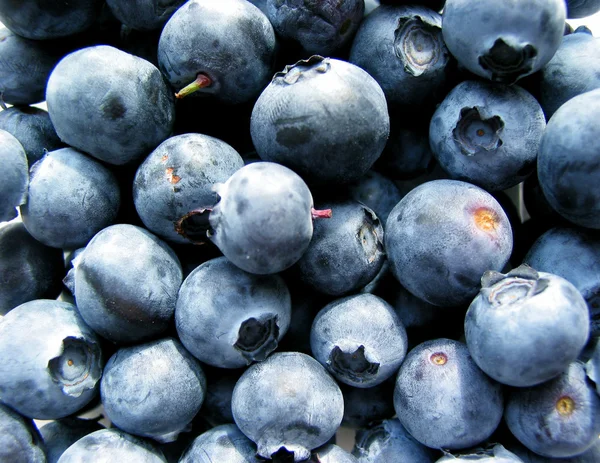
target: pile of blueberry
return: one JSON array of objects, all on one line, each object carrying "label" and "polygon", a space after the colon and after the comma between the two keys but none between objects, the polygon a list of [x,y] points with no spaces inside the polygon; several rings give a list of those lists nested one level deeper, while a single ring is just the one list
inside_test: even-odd
[{"label": "pile of blueberry", "polygon": [[[600,42],[585,26],[574,31],[565,21],[600,12],[598,0],[369,0],[80,0],[65,2],[0,0],[0,161],[0,462],[312,462],[316,463],[541,462],[600,462]],[[335,445],[341,429],[355,429],[354,449]],[[526,209],[518,211],[506,191],[522,191]]]}]

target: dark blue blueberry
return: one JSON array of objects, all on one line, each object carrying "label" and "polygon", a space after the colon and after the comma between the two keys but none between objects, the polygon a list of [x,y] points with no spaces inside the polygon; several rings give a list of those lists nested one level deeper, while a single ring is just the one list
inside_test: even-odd
[{"label": "dark blue blueberry", "polygon": [[400,200],[402,196],[399,190],[391,179],[373,170],[369,170],[365,175],[355,182],[349,185],[349,193],[350,197],[371,209],[377,216],[382,226],[384,225],[390,212]]},{"label": "dark blue blueberry", "polygon": [[580,354],[587,342],[589,335],[589,312],[585,301],[575,286],[558,276],[543,272],[537,272],[530,267],[524,265],[505,274],[487,271],[482,278],[482,288],[471,304],[465,318],[465,334],[470,353],[479,367],[494,379],[504,384],[520,387],[532,386],[554,378],[567,368]]},{"label": "dark blue blueberry", "polygon": [[508,261],[512,248],[512,231],[507,217],[500,205],[489,193],[469,183],[452,180],[435,180],[424,183],[405,196],[391,212],[386,223],[385,248],[392,272],[401,284],[414,295],[434,305],[443,306],[456,306],[470,302],[479,290],[481,275],[487,270],[493,269],[500,271]]},{"label": "dark blue blueberry", "polygon": [[233,415],[236,423],[242,432],[258,445],[257,455],[268,459],[280,450],[292,452],[294,461],[298,462],[308,459],[312,450],[324,444],[334,435],[342,420],[343,414],[343,396],[336,382],[316,360],[309,356],[301,353],[288,352],[274,354],[264,361],[250,366],[237,383],[233,393],[232,406]]},{"label": "dark blue blueberry", "polygon": [[443,37],[448,48],[460,64],[476,75],[499,82],[510,84],[541,69],[552,57],[560,45],[565,26],[566,10],[565,0],[533,0],[516,4],[502,0],[495,0],[482,3],[476,0],[447,0],[444,6],[442,25]]},{"label": "dark blue blueberry", "polygon": [[521,443],[534,452],[540,455],[553,458],[567,458],[581,454],[597,443],[600,432],[600,399],[593,385],[587,378],[583,363],[573,362],[556,378],[534,387],[512,389],[506,400],[505,420],[510,430]]},{"label": "dark blue blueberry", "polygon": [[437,108],[430,122],[429,140],[434,155],[441,166],[452,178],[476,184],[489,191],[499,191],[515,186],[535,171],[535,163],[540,143],[546,124],[543,111],[536,99],[520,87],[482,81],[464,81],[452,90]]},{"label": "dark blue blueberry", "polygon": [[437,463],[464,463],[474,462],[487,463],[523,463],[519,456],[508,450],[500,444],[490,444],[489,446],[482,448],[478,448],[468,451],[451,453],[445,452],[445,456],[435,462]]},{"label": "dark blue blueberry", "polygon": [[116,178],[112,172],[96,160],[72,148],[63,148],[48,153],[30,169],[30,181],[27,202],[20,208],[24,225],[34,238],[49,246],[66,249],[72,249],[84,246],[97,232],[115,221],[120,205],[120,191]]},{"label": "dark blue blueberry", "polygon": [[[39,433],[33,421],[22,416],[4,404],[0,403],[0,461],[14,463],[46,463],[47,461],[45,453],[46,449]],[[50,463],[54,463],[49,459]]]},{"label": "dark blue blueberry", "polygon": [[564,37],[560,46],[550,61],[540,70],[540,102],[548,120],[554,114],[559,107],[573,97],[600,87],[600,39],[594,37],[590,34],[577,32]]},{"label": "dark blue blueberry", "polygon": [[58,463],[81,463],[88,462],[107,463],[111,462],[160,463],[166,463],[167,461],[161,451],[153,444],[146,440],[131,435],[115,428],[96,431],[82,438],[69,447],[59,459]]},{"label": "dark blue blueberry", "polygon": [[600,0],[566,0],[567,8],[567,16],[569,19],[582,18],[593,15],[600,10]]},{"label": "dark blue blueberry", "polygon": [[235,385],[245,370],[243,369],[230,369],[212,368],[203,364],[203,370],[206,376],[207,383],[205,399],[198,415],[211,426],[217,426],[234,422],[231,407],[232,396]]},{"label": "dark blue blueberry", "polygon": [[46,448],[46,459],[47,463],[57,463],[61,455],[74,443],[85,436],[93,432],[103,429],[104,427],[95,420],[90,420],[73,417],[69,417],[59,420],[53,421],[44,425],[39,429]]},{"label": "dark blue blueberry", "polygon": [[74,305],[58,301],[38,299],[18,306],[0,319],[0,395],[2,402],[28,417],[38,419],[59,419],[77,412],[90,402],[96,396],[102,371],[102,353],[97,335],[85,324]]},{"label": "dark blue blueberry", "polygon": [[416,113],[434,105],[444,95],[447,76],[447,68],[451,57],[442,37],[442,18],[438,13],[424,6],[412,5],[382,5],[369,14],[361,24],[353,41],[349,60],[362,68],[374,77],[381,87],[391,108],[401,107]]},{"label": "dark blue blueberry", "polygon": [[61,281],[65,273],[65,267],[63,257],[63,252],[59,249],[48,247],[33,238],[27,231],[22,222],[15,221],[0,227],[0,315],[4,315],[12,309],[23,303],[36,299],[49,299],[57,297],[62,287]]},{"label": "dark blue blueberry", "polygon": [[161,29],[176,10],[188,0],[108,0],[106,2],[115,17],[124,24],[136,30],[152,30]]},{"label": "dark blue blueberry", "polygon": [[179,460],[179,463],[211,463],[215,462],[232,463],[258,463],[263,460],[259,460],[255,457],[256,451],[256,445],[241,432],[235,424],[222,424],[207,431],[195,438]]},{"label": "dark blue blueberry", "polygon": [[266,0],[267,15],[278,35],[285,39],[296,41],[308,55],[317,54],[328,56],[334,54],[350,42],[363,18],[365,5],[363,0],[331,0],[313,1],[283,0]]},{"label": "dark blue blueberry", "polygon": [[596,229],[600,228],[600,182],[595,181],[598,168],[596,143],[600,135],[600,126],[596,122],[600,117],[600,88],[577,96],[569,100],[557,110],[549,121],[543,136],[538,155],[537,171],[539,181],[546,199],[553,209],[569,221],[581,226]]},{"label": "dark blue blueberry", "polygon": [[267,17],[256,7],[246,0],[222,0],[218,2],[199,0],[190,0],[177,10],[165,25],[160,38],[158,52],[159,67],[174,89],[178,90],[177,97],[182,98],[193,93],[202,96],[208,94],[221,101],[229,103],[241,103],[255,99],[272,76],[276,42],[274,30]]},{"label": "dark blue blueberry", "polygon": [[405,328],[390,305],[382,299],[371,294],[360,294],[336,300],[324,307],[316,316],[311,331],[311,348],[314,357],[339,381],[352,386],[366,388],[380,384],[397,372],[407,353],[407,338]]},{"label": "dark blue blueberry", "polygon": [[69,36],[84,31],[92,26],[101,9],[102,0],[71,0],[67,2],[58,2],[43,0],[21,0],[17,2],[13,0],[0,0],[0,21],[16,34],[29,39],[43,40]]},{"label": "dark blue blueberry", "polygon": [[169,136],[173,128],[175,107],[171,92],[158,69],[148,61],[110,46],[99,45],[82,49],[68,55],[59,62],[50,75],[46,92],[48,111],[57,133],[62,141],[95,157],[110,164],[122,165],[135,161],[146,155]]},{"label": "dark blue blueberry", "polygon": [[57,135],[48,113],[42,109],[36,107],[22,106],[14,106],[0,112],[0,129],[4,130],[10,133],[19,140],[25,150],[30,167],[48,151],[54,151],[64,146]]},{"label": "dark blue blueberry", "polygon": [[371,423],[392,418],[395,414],[393,403],[393,392],[395,385],[395,377],[392,377],[380,384],[369,388],[361,388],[340,384],[344,399],[344,417],[342,422],[342,426],[350,428],[360,428],[368,426]]},{"label": "dark blue blueberry", "polygon": [[600,235],[591,230],[569,227],[555,227],[542,234],[533,244],[522,261],[537,270],[557,275],[567,280],[575,286],[587,302],[590,313],[590,336],[600,335]]},{"label": "dark blue blueberry", "polygon": [[594,382],[596,386],[596,391],[600,397],[600,341],[597,339],[592,355],[586,364],[586,372],[588,377]]},{"label": "dark blue blueberry", "polygon": [[132,343],[155,338],[165,331],[174,314],[178,291],[182,281],[182,272],[180,264],[175,254],[166,244],[144,229],[132,225],[121,224],[108,227],[97,233],[74,263],[75,297],[79,311],[86,322],[103,337],[117,343]]},{"label": "dark blue blueberry", "polygon": [[133,29],[127,26],[123,25],[120,30],[118,46],[121,50],[144,59],[158,68],[158,60],[157,53],[160,34],[161,30],[141,31]]},{"label": "dark blue blueberry", "polygon": [[190,133],[172,137],[160,144],[145,160],[139,167],[136,173],[133,185],[133,198],[136,209],[146,228],[166,240],[178,243],[194,243],[207,241],[206,232],[208,225],[207,214],[217,201],[217,196],[212,188],[214,184],[226,182],[232,174],[244,165],[242,158],[232,147],[218,139],[202,134]]},{"label": "dark blue blueberry", "polygon": [[394,395],[394,403],[399,421],[414,438],[424,445],[434,448],[460,449],[475,446],[491,436],[501,421],[504,408],[502,386],[483,373],[473,361],[465,344],[450,339],[438,339],[421,343],[409,352],[398,373]]},{"label": "dark blue blueberry", "polygon": [[294,170],[310,184],[347,183],[357,180],[369,170],[384,149],[389,133],[389,117],[385,97],[378,83],[365,71],[353,64],[340,60],[314,56],[287,67],[281,72],[277,73],[258,99],[253,109],[250,127],[252,139],[256,150],[261,159],[280,163]]},{"label": "dark blue blueberry", "polygon": [[199,362],[174,338],[166,338],[160,340],[119,349],[109,360],[105,366],[100,388],[102,401],[107,418],[117,427],[131,434],[151,438],[159,442],[173,442],[190,423],[200,409],[206,393],[206,379]]},{"label": "dark blue blueberry", "polygon": [[353,200],[344,199],[320,204],[324,209],[331,209],[332,215],[331,219],[317,221],[314,225],[313,236],[307,249],[297,263],[295,268],[301,281],[313,289],[329,295],[339,296],[355,292],[370,282],[379,272],[385,259],[383,247],[383,228],[379,219],[371,209]]},{"label": "dark blue blueberry", "polygon": [[402,425],[398,419],[386,419],[358,431],[352,454],[357,457],[358,463],[433,463],[439,457],[439,453],[421,444],[410,435]]},{"label": "dark blue blueberry", "polygon": [[22,145],[15,137],[5,130],[0,130],[0,162],[3,166],[0,175],[0,222],[5,221],[9,221],[17,217],[17,208],[26,202],[27,198],[29,181],[29,167],[26,154]]},{"label": "dark blue blueberry", "polygon": [[279,339],[284,336],[290,323],[291,309],[290,294],[284,281],[279,275],[255,275],[240,269],[223,256],[208,261],[196,268],[184,281],[178,295],[175,313],[175,321],[179,337],[186,348],[197,358],[203,362],[221,368],[239,368],[256,361],[262,361],[277,347]]}]

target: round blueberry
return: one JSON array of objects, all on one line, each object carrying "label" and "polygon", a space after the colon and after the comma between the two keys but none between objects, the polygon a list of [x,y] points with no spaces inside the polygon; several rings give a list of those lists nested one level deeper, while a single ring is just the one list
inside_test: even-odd
[{"label": "round blueberry", "polygon": [[36,427],[33,421],[22,416],[6,405],[0,403],[0,461],[20,463],[47,463],[46,448]]},{"label": "round blueberry", "polygon": [[180,458],[178,463],[209,463],[213,462],[242,463],[257,463],[262,460],[256,458],[256,445],[242,433],[235,424],[224,424],[215,427],[207,431],[196,437]]},{"label": "round blueberry", "polygon": [[22,145],[15,137],[5,130],[0,130],[0,161],[3,167],[0,176],[0,222],[14,219],[17,215],[17,207],[25,203],[27,199],[29,180],[29,168],[26,154]]}]

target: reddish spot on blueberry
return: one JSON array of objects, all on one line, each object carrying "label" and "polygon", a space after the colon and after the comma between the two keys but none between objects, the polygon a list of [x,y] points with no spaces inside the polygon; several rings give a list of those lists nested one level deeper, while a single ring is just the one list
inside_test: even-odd
[{"label": "reddish spot on blueberry", "polygon": [[499,219],[497,214],[493,210],[486,208],[482,207],[477,209],[474,213],[474,218],[476,226],[480,229],[486,232],[491,232],[495,231],[499,224]]},{"label": "reddish spot on blueberry", "polygon": [[447,355],[441,352],[435,352],[437,353],[433,353],[430,357],[430,361],[434,364],[440,366],[442,366],[446,364],[448,360]]}]

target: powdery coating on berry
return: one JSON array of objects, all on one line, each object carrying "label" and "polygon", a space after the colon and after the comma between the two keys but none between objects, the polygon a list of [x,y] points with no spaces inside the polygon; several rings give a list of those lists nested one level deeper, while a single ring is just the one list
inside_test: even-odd
[{"label": "powdery coating on berry", "polygon": [[0,461],[12,462],[47,463],[46,454],[47,448],[32,420],[25,418],[6,405],[0,403]]},{"label": "powdery coating on berry", "polygon": [[16,208],[26,202],[29,182],[29,169],[28,162],[24,148],[18,140],[8,132],[4,130],[0,130],[0,161],[2,168],[0,171],[0,221],[8,221],[18,216]]},{"label": "powdery coating on berry", "polygon": [[201,434],[195,438],[179,459],[179,463],[217,462],[230,463],[258,463],[259,461],[256,457],[256,445],[241,432],[235,424],[224,424],[215,427]]}]

